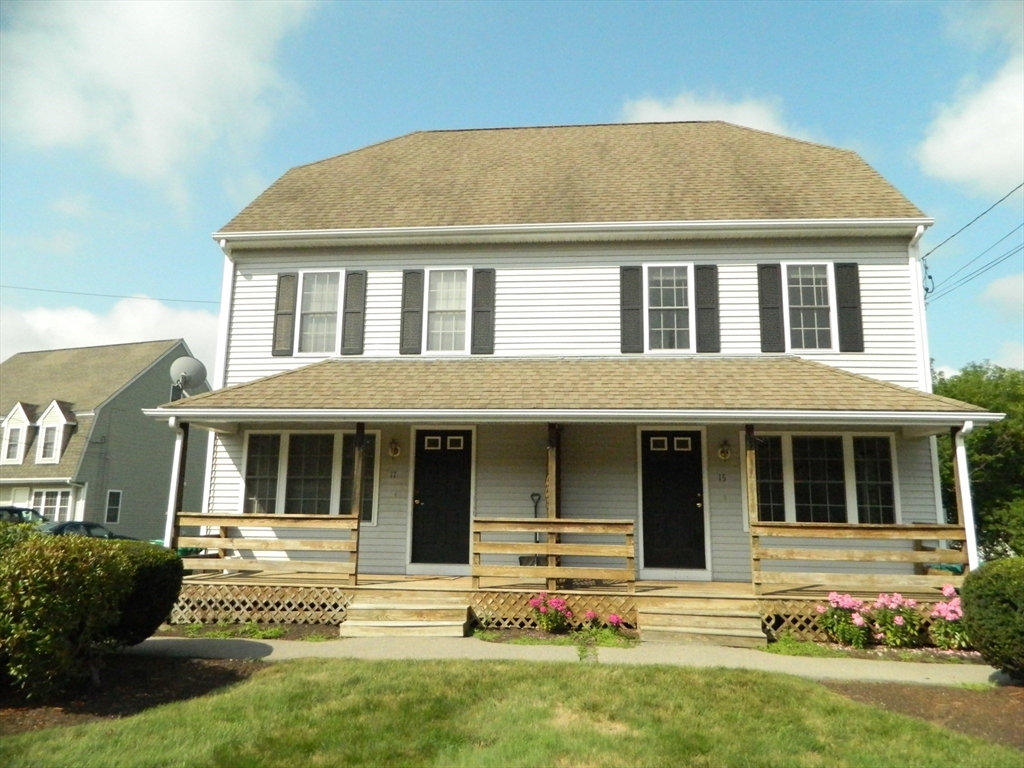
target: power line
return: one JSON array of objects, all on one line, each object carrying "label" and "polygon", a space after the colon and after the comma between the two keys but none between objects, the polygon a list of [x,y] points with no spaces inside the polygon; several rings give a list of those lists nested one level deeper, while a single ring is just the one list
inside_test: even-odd
[{"label": "power line", "polygon": [[925,259],[945,244],[954,238],[976,222],[1013,194],[1024,186],[1024,182],[1022,182],[999,200],[954,233],[938,244],[922,257],[922,260]]},{"label": "power line", "polygon": [[953,285],[947,288],[942,292],[930,298],[927,303],[929,304],[951,293],[970,282],[984,273],[1024,250],[1024,244],[1020,244],[1007,252],[987,263],[973,272],[963,277]]},{"label": "power line", "polygon": [[119,298],[184,303],[207,304],[221,304],[217,301],[178,299],[123,295],[84,292],[50,289],[44,289],[22,286],[18,286],[6,284],[0,284],[0,288],[38,292],[74,295],[96,297]]},{"label": "power line", "polygon": [[943,285],[964,269],[969,266],[1017,231],[1024,227],[1024,222],[1016,227],[972,259],[930,289],[933,291],[938,289]]}]

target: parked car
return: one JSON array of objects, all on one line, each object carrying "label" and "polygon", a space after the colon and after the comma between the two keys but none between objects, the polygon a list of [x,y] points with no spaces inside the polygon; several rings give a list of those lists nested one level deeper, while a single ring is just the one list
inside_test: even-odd
[{"label": "parked car", "polygon": [[29,508],[6,505],[0,507],[0,522],[25,523],[46,523],[47,519],[36,510]]},{"label": "parked car", "polygon": [[109,539],[136,540],[132,537],[116,534],[100,524],[91,522],[68,521],[47,524],[41,527],[41,532],[56,535],[78,535],[96,538]]}]

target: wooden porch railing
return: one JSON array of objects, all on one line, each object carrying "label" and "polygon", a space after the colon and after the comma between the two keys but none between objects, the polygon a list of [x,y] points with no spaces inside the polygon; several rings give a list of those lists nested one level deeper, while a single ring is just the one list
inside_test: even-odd
[{"label": "wooden porch railing", "polygon": [[[350,584],[356,584],[358,554],[359,520],[353,516],[304,515],[293,514],[281,515],[220,515],[182,512],[177,515],[175,534],[176,546],[216,550],[217,556],[183,557],[184,567],[192,570],[279,571],[348,575]],[[330,531],[349,531],[348,539],[296,538],[231,537],[229,533],[231,528],[266,529],[269,535],[275,530],[290,529]],[[290,554],[298,552],[348,552],[348,559],[325,561],[293,559],[279,560],[252,558],[227,557],[227,550],[240,550],[257,552],[282,551]],[[218,527],[219,533],[200,535],[177,536],[177,531],[183,526]]]},{"label": "wooden porch railing", "polygon": [[[752,578],[756,594],[762,594],[763,585],[828,588],[843,587],[890,591],[895,589],[940,587],[948,582],[959,586],[963,577],[948,573],[936,575],[916,574],[852,574],[833,570],[817,572],[767,571],[762,569],[762,562],[807,561],[829,563],[841,562],[911,564],[919,571],[924,564],[967,564],[966,550],[929,548],[923,543],[933,541],[966,541],[964,526],[931,524],[887,525],[812,523],[770,523],[760,522],[751,526]],[[824,539],[846,541],[858,548],[828,548],[763,546],[761,540],[766,539]],[[901,549],[877,548],[877,542],[911,542],[911,547]]]},{"label": "wooden porch railing", "polygon": [[[474,589],[479,589],[481,577],[539,577],[547,580],[549,589],[554,589],[556,579],[592,579],[602,581],[625,581],[630,592],[635,588],[635,577],[634,521],[628,520],[526,518],[477,518],[472,521],[472,550],[471,571]],[[562,566],[559,561],[560,556],[577,556],[626,559],[625,567],[590,567]],[[481,563],[481,555],[542,556],[548,560],[544,565],[493,565]],[[603,544],[579,543],[561,543],[559,539],[562,534],[598,535],[623,539],[625,543]],[[533,535],[547,540],[534,542],[483,541],[484,534],[509,534],[510,533]]]}]

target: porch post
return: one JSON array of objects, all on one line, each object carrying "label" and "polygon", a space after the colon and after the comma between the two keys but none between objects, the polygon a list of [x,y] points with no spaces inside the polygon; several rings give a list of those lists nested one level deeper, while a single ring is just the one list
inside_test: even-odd
[{"label": "porch post", "polygon": [[755,529],[758,524],[758,498],[756,468],[756,455],[754,443],[754,425],[748,423],[745,427],[744,445],[745,451],[746,492],[747,510],[751,540],[751,578],[755,595],[759,595],[761,590],[760,575],[761,570],[760,545],[759,536],[755,534]]},{"label": "porch post", "polygon": [[363,494],[363,490],[365,479],[365,423],[357,422],[354,443],[353,470],[353,488],[349,512],[354,518],[354,527],[351,533],[351,538],[354,543],[354,548],[350,554],[350,562],[354,568],[349,577],[349,585],[357,585],[359,539]]},{"label": "porch post", "polygon": [[[545,489],[547,516],[550,520],[560,518],[560,426],[554,423],[548,423],[547,462]],[[558,565],[558,557],[554,555],[547,555],[547,564],[550,569]],[[549,578],[546,585],[548,590],[553,591],[557,588],[557,580]],[[558,534],[549,533],[546,538],[549,544],[557,543],[559,539]]]},{"label": "porch post", "polygon": [[966,449],[964,439],[973,429],[973,423],[967,420],[962,427],[951,427],[950,435],[953,450],[954,478],[957,506],[958,523],[964,527],[968,557],[969,570],[976,570],[979,565],[976,528],[971,493]]},{"label": "porch post", "polygon": [[177,545],[179,527],[178,522],[178,515],[182,510],[186,471],[187,450],[189,427],[188,423],[178,423],[176,417],[171,417],[168,425],[176,431],[175,443],[172,461],[170,489],[166,515],[164,540],[165,546],[171,549],[175,549]]}]

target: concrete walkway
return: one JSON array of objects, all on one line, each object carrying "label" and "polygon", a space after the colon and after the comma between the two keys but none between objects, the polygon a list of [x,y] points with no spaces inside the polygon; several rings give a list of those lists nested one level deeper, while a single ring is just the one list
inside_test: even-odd
[{"label": "concrete walkway", "polygon": [[[314,642],[277,640],[153,638],[123,652],[142,655],[203,658],[255,659],[274,661],[308,658],[410,659],[518,660],[522,661],[579,663],[577,650],[575,646],[519,645],[486,642],[473,638],[418,637],[377,637]],[[988,666],[968,664],[937,664],[849,659],[794,657],[771,654],[756,650],[691,644],[642,643],[632,648],[600,648],[598,653],[601,664],[649,664],[746,669],[784,673],[814,679],[893,682],[938,685],[978,684],[1007,681],[998,671]]]}]

